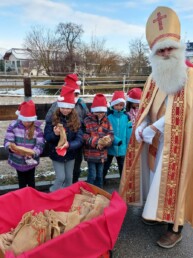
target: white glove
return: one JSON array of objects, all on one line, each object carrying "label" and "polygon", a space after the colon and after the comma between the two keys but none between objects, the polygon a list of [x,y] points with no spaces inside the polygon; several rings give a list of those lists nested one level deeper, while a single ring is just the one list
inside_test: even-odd
[{"label": "white glove", "polygon": [[149,126],[147,126],[143,131],[142,133],[143,141],[147,143],[152,144],[152,141],[156,133],[156,131],[155,131]]},{"label": "white glove", "polygon": [[153,127],[154,125],[162,134],[164,132],[165,118],[165,116],[162,116],[160,119],[153,123]]},{"label": "white glove", "polygon": [[143,141],[141,140],[143,140],[141,136],[142,136],[142,133],[143,129],[147,126],[147,122],[145,119],[136,129],[135,131],[135,135],[136,139],[139,143]]}]

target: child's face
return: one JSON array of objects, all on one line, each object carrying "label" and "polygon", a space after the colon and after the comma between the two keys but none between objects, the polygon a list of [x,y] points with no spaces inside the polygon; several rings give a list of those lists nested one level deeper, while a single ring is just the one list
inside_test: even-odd
[{"label": "child's face", "polygon": [[114,110],[120,111],[124,108],[125,104],[122,102],[119,103],[113,106]]},{"label": "child's face", "polygon": [[94,112],[93,114],[98,117],[99,121],[100,120],[105,116],[105,112]]},{"label": "child's face", "polygon": [[72,108],[60,108],[60,113],[61,111],[62,115],[66,116],[70,114],[72,112]]},{"label": "child's face", "polygon": [[31,127],[31,126],[34,122],[29,121],[31,122],[23,121],[22,120],[22,124],[27,128]]},{"label": "child's face", "polygon": [[132,103],[131,108],[135,109],[139,108],[139,103]]}]

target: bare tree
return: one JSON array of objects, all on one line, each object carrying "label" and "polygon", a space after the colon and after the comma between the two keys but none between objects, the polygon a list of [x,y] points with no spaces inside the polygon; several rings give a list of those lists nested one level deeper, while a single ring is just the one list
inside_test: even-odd
[{"label": "bare tree", "polygon": [[85,71],[88,75],[109,75],[116,74],[120,72],[120,66],[122,58],[121,56],[116,53],[113,52],[106,49],[105,44],[106,43],[104,39],[102,40],[97,39],[96,37],[92,37],[91,40],[90,44],[83,44],[81,52],[82,52],[83,60],[82,67],[84,67]]},{"label": "bare tree", "polygon": [[71,71],[73,70],[76,63],[79,62],[79,54],[76,53],[79,51],[77,51],[81,44],[81,38],[84,31],[83,30],[81,25],[79,25],[72,23],[59,23],[56,29],[56,33],[58,36],[58,41],[62,50],[66,53],[65,62],[67,65],[68,63],[68,70]]},{"label": "bare tree", "polygon": [[145,44],[142,40],[142,38],[137,38],[135,39],[130,41],[129,45],[130,53],[130,54],[127,60],[128,73],[133,74],[131,75],[140,74],[149,73],[149,68],[148,53],[148,49],[147,44]]},{"label": "bare tree", "polygon": [[59,46],[58,41],[54,33],[49,29],[39,26],[36,26],[32,27],[30,32],[27,34],[25,39],[24,40],[24,47],[30,50],[33,61],[36,67],[37,71],[42,67],[45,69],[47,74],[51,76],[51,72],[53,69],[53,60],[57,60],[58,56],[61,51],[60,48],[60,44]]}]

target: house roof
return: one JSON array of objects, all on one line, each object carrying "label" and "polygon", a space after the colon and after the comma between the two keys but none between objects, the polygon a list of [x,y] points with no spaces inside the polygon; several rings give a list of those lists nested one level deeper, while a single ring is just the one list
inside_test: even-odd
[{"label": "house roof", "polygon": [[4,55],[7,50],[8,49],[2,48],[0,48],[0,59],[2,60]]},{"label": "house roof", "polygon": [[14,55],[15,58],[19,60],[27,60],[32,59],[31,55],[30,50],[26,49],[13,48],[7,51],[6,52],[4,55],[4,59],[7,60],[9,59],[10,55]]}]

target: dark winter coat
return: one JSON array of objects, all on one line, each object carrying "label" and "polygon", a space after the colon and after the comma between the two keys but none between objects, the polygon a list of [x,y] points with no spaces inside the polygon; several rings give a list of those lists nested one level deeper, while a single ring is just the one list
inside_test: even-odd
[{"label": "dark winter coat", "polygon": [[66,161],[75,159],[76,151],[76,149],[80,148],[82,146],[83,142],[83,133],[81,128],[76,132],[74,132],[67,127],[66,117],[61,114],[60,119],[60,124],[61,122],[66,130],[67,140],[69,144],[69,147],[65,156],[61,156],[57,154],[56,149],[55,149],[59,141],[59,139],[60,137],[56,135],[55,134],[53,130],[52,119],[51,115],[50,118],[46,120],[46,125],[44,131],[44,135],[45,139],[49,144],[49,157],[53,160],[61,162],[65,162]]}]

